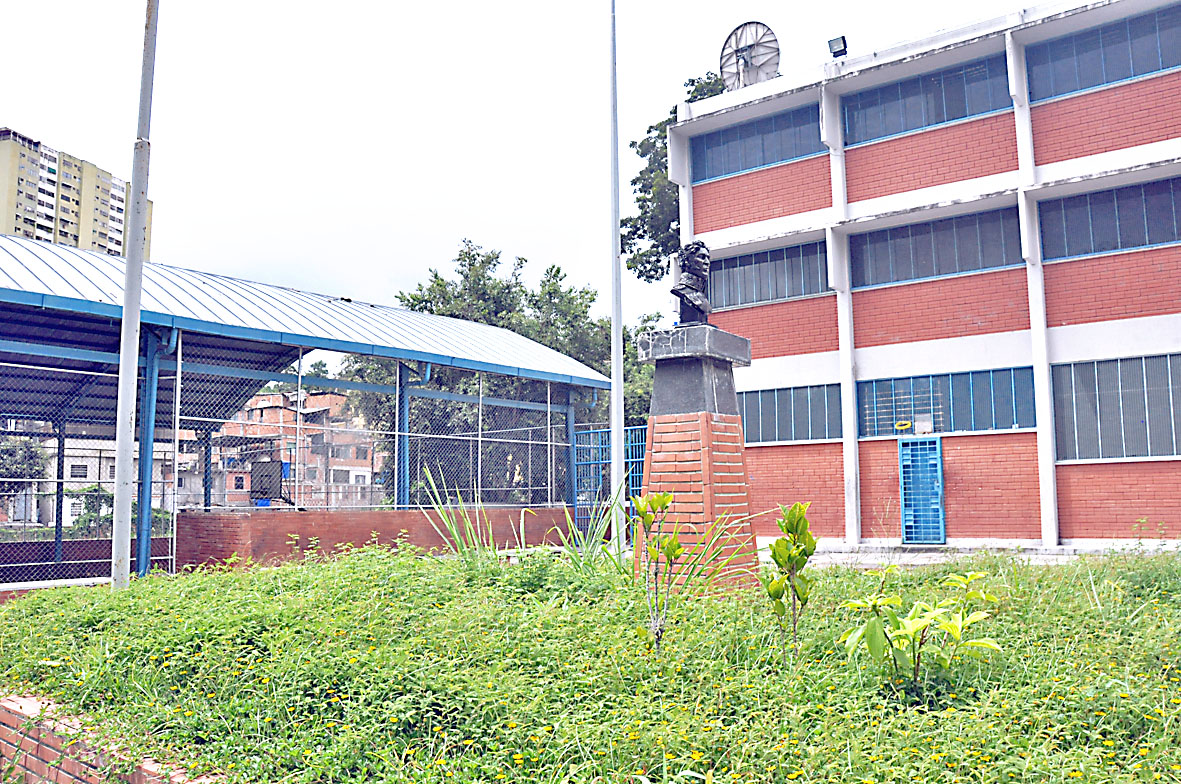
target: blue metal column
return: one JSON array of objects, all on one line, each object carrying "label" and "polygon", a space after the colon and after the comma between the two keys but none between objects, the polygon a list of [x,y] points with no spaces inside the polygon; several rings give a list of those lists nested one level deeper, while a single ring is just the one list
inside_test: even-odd
[{"label": "blue metal column", "polygon": [[65,479],[64,466],[66,442],[65,422],[62,418],[55,422],[56,436],[56,475],[55,510],[54,564],[61,563],[63,555],[64,480]]},{"label": "blue metal column", "polygon": [[203,458],[203,506],[207,511],[212,505],[212,454],[211,431],[206,430],[201,433],[201,438]]},{"label": "blue metal column", "polygon": [[151,329],[144,332],[146,365],[141,396],[139,444],[139,469],[136,571],[139,577],[146,576],[150,568],[152,508],[151,501],[151,485],[154,451],[154,424],[158,387],[161,347],[159,338]]},{"label": "blue metal column", "polygon": [[397,377],[397,419],[395,428],[397,441],[396,456],[397,460],[396,473],[396,508],[407,508],[409,504],[409,440],[408,435],[409,413],[409,384],[410,369],[399,361]]},{"label": "blue metal column", "polygon": [[573,514],[576,507],[577,497],[577,469],[576,446],[575,413],[575,407],[571,402],[566,408],[567,421],[568,455],[567,502]]}]

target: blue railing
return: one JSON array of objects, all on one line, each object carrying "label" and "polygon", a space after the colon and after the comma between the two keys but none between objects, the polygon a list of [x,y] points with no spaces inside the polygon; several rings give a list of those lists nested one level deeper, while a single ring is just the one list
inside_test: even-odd
[{"label": "blue railing", "polygon": [[[575,456],[576,484],[575,523],[585,531],[595,510],[610,499],[610,467],[611,435],[609,429],[589,429],[577,431]],[[647,425],[624,427],[624,458],[626,486],[625,499],[642,493],[643,470],[646,446]]]}]

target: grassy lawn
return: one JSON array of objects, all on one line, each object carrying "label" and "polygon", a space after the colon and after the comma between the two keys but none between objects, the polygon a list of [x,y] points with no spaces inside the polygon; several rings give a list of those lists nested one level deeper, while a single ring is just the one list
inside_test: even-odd
[{"label": "grassy lawn", "polygon": [[440,781],[923,782],[1181,782],[1181,557],[1116,556],[1042,568],[993,557],[902,573],[891,580],[904,599],[945,595],[940,579],[949,571],[983,570],[1000,601],[979,628],[1004,648],[989,661],[957,660],[947,675],[930,674],[920,698],[899,697],[886,683],[886,671],[866,658],[850,660],[836,639],[855,617],[839,601],[873,591],[877,578],[844,569],[821,570],[801,626],[801,651],[785,665],[777,626],[764,597],[751,590],[732,596],[681,601],[658,658],[635,631],[646,619],[642,592],[608,575],[587,578],[546,555],[508,567],[423,557],[371,547],[341,557],[276,568],[202,572],[191,576],[141,580],[119,595],[102,588],[43,590],[0,607],[0,688],[45,695],[86,716],[98,733],[118,738],[134,752],[187,762],[195,772],[218,771],[234,782]]}]

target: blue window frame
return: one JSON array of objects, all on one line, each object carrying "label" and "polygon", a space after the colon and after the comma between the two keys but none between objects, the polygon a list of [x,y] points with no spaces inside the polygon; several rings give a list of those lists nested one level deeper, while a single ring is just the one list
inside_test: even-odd
[{"label": "blue window frame", "polygon": [[952,68],[927,74],[843,97],[841,101],[846,145],[852,145],[1011,107],[1012,103],[1008,88],[1005,56],[999,55]]},{"label": "blue window frame", "polygon": [[816,154],[824,150],[820,135],[818,103],[690,138],[692,182],[697,183],[707,180]]},{"label": "blue window frame", "polygon": [[[916,417],[930,416],[934,433],[1001,430],[1035,427],[1032,367],[1025,367],[865,381],[858,383],[859,437],[913,434]],[[911,423],[900,428],[899,423]]]},{"label": "blue window frame", "polygon": [[826,246],[824,242],[816,242],[745,255],[722,258],[711,263],[709,286],[711,303],[715,307],[727,307],[788,299],[830,291],[827,275]]},{"label": "blue window frame", "polygon": [[1181,353],[1054,365],[1052,370],[1057,456],[1060,460],[1181,455]]},{"label": "blue window frame", "polygon": [[840,384],[821,385],[742,392],[737,394],[746,443],[832,439],[841,437]]},{"label": "blue window frame", "polygon": [[1043,259],[1050,260],[1170,243],[1181,240],[1181,177],[1041,202],[1039,206],[1039,214]]},{"label": "blue window frame", "polygon": [[1181,66],[1181,3],[1154,12],[1122,20],[1028,47],[1026,51],[1030,101],[1042,100]]},{"label": "blue window frame", "polygon": [[850,236],[850,255],[853,287],[863,287],[903,281],[924,279],[974,271],[1022,264],[1017,209],[1013,207],[940,220],[903,226]]}]

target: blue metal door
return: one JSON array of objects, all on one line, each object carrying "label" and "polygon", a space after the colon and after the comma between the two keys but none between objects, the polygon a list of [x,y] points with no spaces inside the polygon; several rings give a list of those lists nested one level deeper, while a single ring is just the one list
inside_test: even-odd
[{"label": "blue metal door", "polygon": [[943,498],[943,469],[940,438],[935,438],[899,439],[899,469],[903,543],[941,544],[945,542],[945,516]]}]

